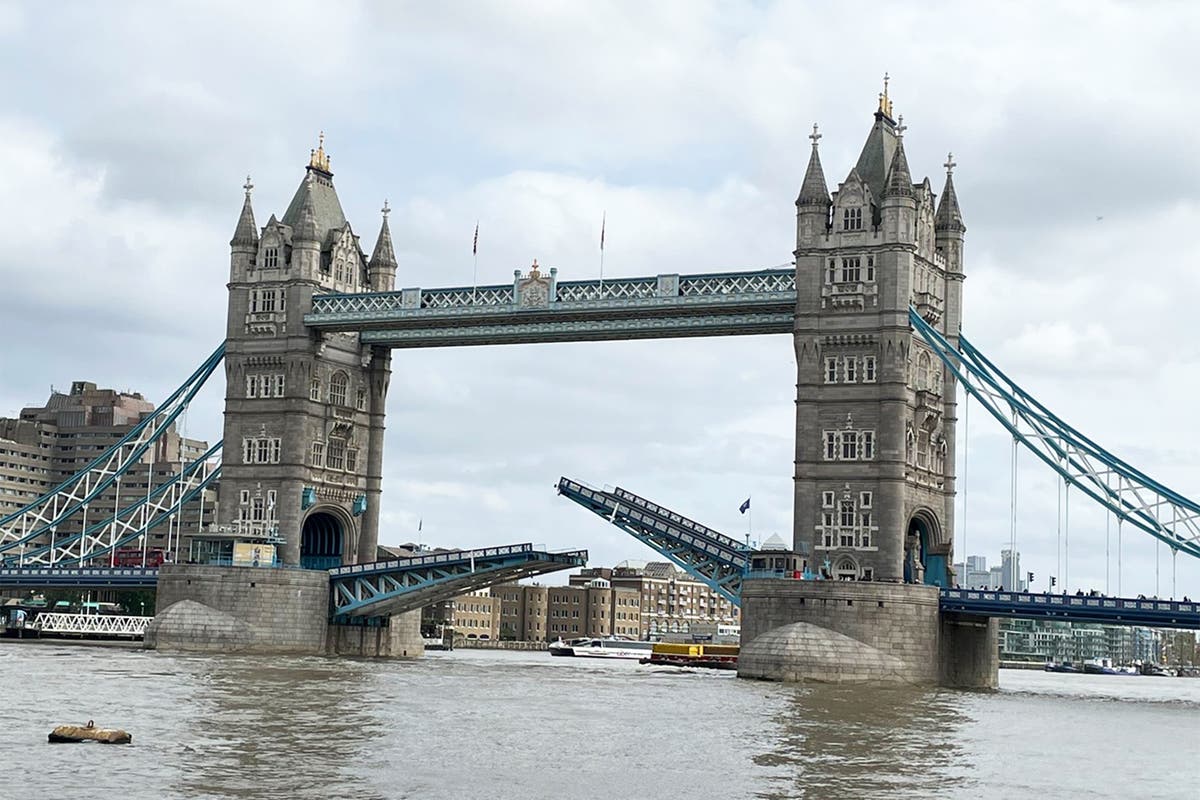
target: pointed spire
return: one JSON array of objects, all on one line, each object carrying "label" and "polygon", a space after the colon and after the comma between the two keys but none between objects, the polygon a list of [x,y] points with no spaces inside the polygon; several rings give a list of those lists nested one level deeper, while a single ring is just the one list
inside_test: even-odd
[{"label": "pointed spire", "polygon": [[952,179],[953,169],[958,165],[954,162],[952,153],[949,153],[945,165],[947,172],[946,182],[935,213],[935,231],[952,231],[963,233],[966,229],[962,217]]},{"label": "pointed spire", "polygon": [[259,238],[251,203],[251,192],[254,187],[248,174],[244,187],[245,195],[243,207],[231,242],[231,246],[245,245],[252,246],[257,244]]},{"label": "pointed spire", "polygon": [[372,272],[381,267],[388,267],[395,268],[397,264],[394,253],[388,220],[390,210],[386,199],[381,212],[383,218],[380,232],[372,255],[369,261],[368,265]]},{"label": "pointed spire", "polygon": [[884,186],[883,193],[884,198],[896,196],[913,197],[912,180],[903,144],[903,133],[904,127],[902,123],[897,129],[896,149],[893,155],[887,179]]},{"label": "pointed spire", "polygon": [[819,132],[818,125],[814,123],[813,132],[809,137],[812,142],[812,151],[800,192],[796,202],[796,206],[828,206],[831,202],[818,152],[818,142],[822,136]]},{"label": "pointed spire", "polygon": [[298,219],[293,236],[294,241],[320,241],[320,235],[317,224],[313,195],[311,172],[305,180],[302,191],[303,195]]}]

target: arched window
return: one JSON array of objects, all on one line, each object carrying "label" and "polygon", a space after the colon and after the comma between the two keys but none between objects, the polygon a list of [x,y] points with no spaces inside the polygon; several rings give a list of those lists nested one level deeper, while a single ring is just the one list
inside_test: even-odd
[{"label": "arched window", "polygon": [[337,372],[331,377],[329,387],[329,402],[341,406],[345,406],[347,402],[348,376],[343,372]]},{"label": "arched window", "polygon": [[931,388],[929,374],[930,376],[930,358],[927,353],[921,352],[918,358],[918,367],[917,384],[916,388],[920,390],[928,390]]}]

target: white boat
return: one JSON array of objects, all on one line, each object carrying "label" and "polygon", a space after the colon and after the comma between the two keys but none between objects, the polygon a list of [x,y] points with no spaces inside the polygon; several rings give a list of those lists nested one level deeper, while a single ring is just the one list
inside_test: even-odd
[{"label": "white boat", "polygon": [[575,644],[590,641],[590,639],[580,638],[565,641],[561,638],[548,645],[547,649],[552,656],[574,656],[573,648]]},{"label": "white boat", "polygon": [[641,659],[649,656],[655,643],[615,637],[595,637],[571,641],[556,648],[559,642],[549,645],[552,655],[569,655],[564,652],[556,652],[558,650],[569,649],[572,656],[579,657],[629,659]]}]

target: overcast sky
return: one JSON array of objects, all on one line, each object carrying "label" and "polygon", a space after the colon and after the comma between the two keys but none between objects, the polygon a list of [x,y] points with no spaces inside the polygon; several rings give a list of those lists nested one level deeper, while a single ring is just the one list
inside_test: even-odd
[{"label": "overcast sky", "polygon": [[[795,207],[814,121],[822,124],[822,158],[831,188],[846,175],[866,137],[886,70],[897,114],[904,114],[910,167],[940,190],[949,150],[966,225],[965,334],[1000,366],[1076,427],[1174,489],[1200,496],[1200,349],[1192,321],[1200,286],[1196,62],[1200,7],[1189,3],[858,4],[744,2],[194,3],[44,4],[0,1],[2,293],[7,342],[0,354],[0,414],[11,415],[77,379],[163,398],[211,351],[224,331],[229,246],[249,172],[258,224],[284,211],[322,129],[343,208],[370,253],[387,198],[402,287],[470,284],[472,231],[479,220],[479,281],[505,284],[534,258],[567,280],[598,276],[600,216],[607,213],[606,276],[765,268],[791,261]],[[791,532],[795,365],[790,336],[396,351],[389,405],[382,543],[421,540],[455,547],[526,541],[589,549],[595,566],[655,554],[554,493],[559,475],[632,489],[737,537],[747,532],[739,504],[752,495],[754,538]],[[955,551],[997,556],[1009,538],[1009,439],[974,405],[966,480],[960,451],[960,493],[968,502]],[[1055,479],[1029,455],[1019,458],[1018,546],[1038,585],[1057,570]],[[1106,566],[1104,515],[1078,501],[1070,509],[1071,588],[1116,588],[1115,526]],[[1155,548],[1143,533],[1125,531],[1123,593],[1155,592]],[[187,415],[188,435],[219,439],[222,400],[219,386]],[[1200,563],[1180,555],[1177,594],[1200,595]],[[1159,595],[1171,592],[1171,558],[1162,549]]]}]

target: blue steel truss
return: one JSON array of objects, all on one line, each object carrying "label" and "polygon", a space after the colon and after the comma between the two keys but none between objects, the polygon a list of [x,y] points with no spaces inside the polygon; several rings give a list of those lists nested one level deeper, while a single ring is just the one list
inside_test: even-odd
[{"label": "blue steel truss", "polygon": [[558,493],[607,520],[657,551],[735,605],[740,605],[741,584],[750,564],[747,545],[621,488],[606,492],[563,477],[558,481]]},{"label": "blue steel truss", "polygon": [[551,553],[531,544],[519,544],[500,547],[441,553],[329,569],[334,620],[404,613],[475,590],[544,573],[586,565],[587,550],[579,550]]},{"label": "blue steel truss", "polygon": [[407,289],[385,293],[315,295],[311,312],[304,316],[305,325],[322,331],[360,331],[361,342],[398,348],[435,347],[517,343],[787,333],[793,331],[796,288],[793,268],[686,275],[663,275],[595,281],[558,282],[556,270],[516,277],[512,285],[437,289]]},{"label": "blue steel truss", "polygon": [[119,547],[138,541],[145,533],[167,522],[182,512],[186,505],[219,480],[221,472],[220,463],[216,461],[223,445],[219,442],[196,460],[146,495],[139,492],[135,500],[104,519],[88,526],[82,532],[52,539],[51,543],[27,549],[22,545],[16,555],[0,558],[0,565],[10,567],[60,566],[65,567],[101,563]]},{"label": "blue steel truss", "polygon": [[96,568],[74,569],[46,568],[0,568],[0,586],[11,587],[45,588],[62,587],[97,588],[109,587],[116,588],[153,588],[157,585],[158,573],[157,568]]},{"label": "blue steel truss", "polygon": [[[54,538],[58,525],[78,514],[85,514],[90,504],[119,483],[120,479],[141,461],[142,456],[168,431],[223,360],[225,347],[222,343],[187,380],[150,415],[135,426],[118,442],[108,449],[82,470],[27,506],[0,519],[0,553],[7,553],[6,561],[11,560],[17,551],[38,538]],[[128,531],[117,525],[111,525],[108,533],[70,539],[81,547],[64,551],[66,561],[76,563],[88,560],[92,555],[83,545],[107,552],[116,546],[116,539],[128,536]],[[44,559],[46,563],[57,563],[60,559],[52,552]]]},{"label": "blue steel truss", "polygon": [[940,594],[940,608],[944,611],[953,611],[981,616],[1038,619],[1046,618],[1070,622],[1088,622],[1118,625],[1142,625],[1151,627],[1200,629],[1200,603],[1137,598],[1125,598],[952,589],[943,589]]},{"label": "blue steel truss", "polygon": [[914,328],[937,355],[953,372],[970,396],[978,400],[1021,444],[1063,477],[1068,486],[1075,487],[1113,512],[1120,521],[1125,521],[1169,545],[1172,549],[1200,559],[1200,505],[1159,483],[1104,449],[1060,419],[1004,374],[960,334],[956,346],[932,326],[914,309],[910,309],[910,320]]}]

